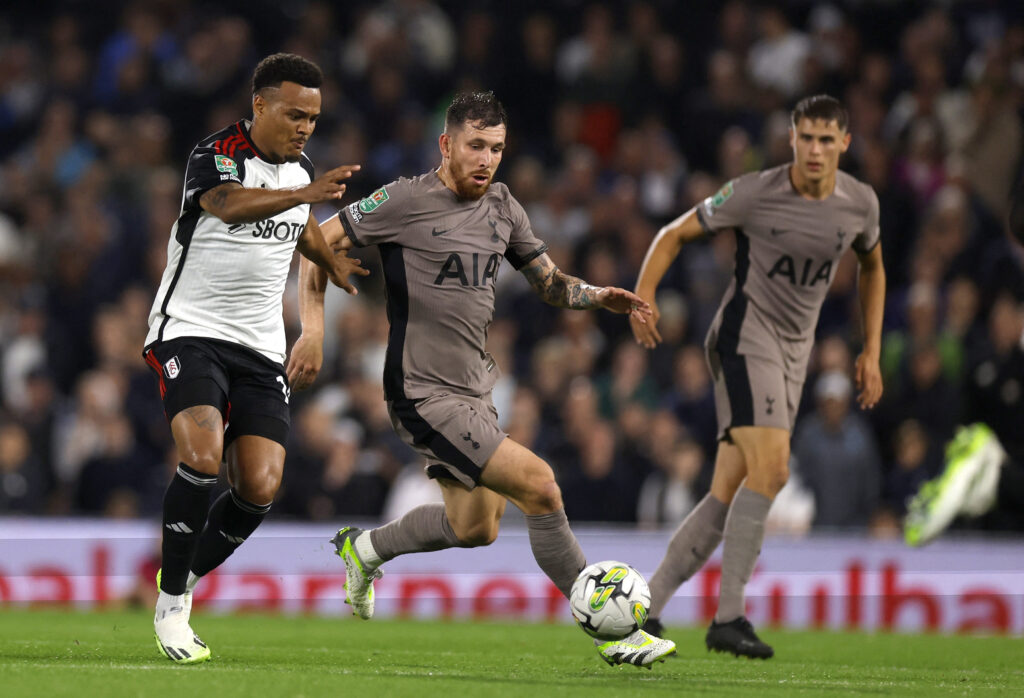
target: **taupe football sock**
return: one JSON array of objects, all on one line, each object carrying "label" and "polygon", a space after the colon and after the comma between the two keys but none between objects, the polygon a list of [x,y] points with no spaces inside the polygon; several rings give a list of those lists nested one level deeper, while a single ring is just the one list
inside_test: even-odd
[{"label": "taupe football sock", "polygon": [[539,566],[563,594],[568,598],[572,585],[579,573],[586,565],[586,559],[569,525],[563,508],[558,511],[541,515],[525,515],[531,548]]},{"label": "taupe football sock", "polygon": [[725,524],[720,595],[718,609],[715,620],[720,623],[732,621],[745,613],[744,589],[754,569],[764,539],[764,526],[772,501],[767,497],[744,487],[739,490],[734,498]]},{"label": "taupe football sock", "polygon": [[657,618],[680,585],[692,577],[705,563],[722,539],[724,526],[729,507],[709,493],[693,509],[679,526],[671,538],[665,555],[649,583],[651,595],[650,617]]},{"label": "taupe football sock", "polygon": [[419,552],[426,552],[456,547],[466,547],[454,533],[447,516],[444,503],[422,505],[411,510],[401,517],[369,532],[369,539],[373,548],[383,562],[403,554]]}]

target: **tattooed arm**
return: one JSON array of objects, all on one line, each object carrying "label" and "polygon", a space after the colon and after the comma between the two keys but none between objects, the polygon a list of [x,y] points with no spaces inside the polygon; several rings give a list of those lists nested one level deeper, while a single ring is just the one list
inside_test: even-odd
[{"label": "tattooed arm", "polygon": [[566,275],[555,265],[547,254],[541,254],[520,270],[527,279],[531,286],[546,303],[553,306],[574,309],[589,309],[597,307],[596,296],[601,289],[586,283],[580,279]]},{"label": "tattooed arm", "polygon": [[593,286],[580,279],[563,273],[553,262],[547,254],[541,254],[520,269],[532,287],[545,302],[552,306],[573,309],[603,308],[616,313],[629,313],[641,322],[650,314],[649,304],[638,296],[621,288]]}]

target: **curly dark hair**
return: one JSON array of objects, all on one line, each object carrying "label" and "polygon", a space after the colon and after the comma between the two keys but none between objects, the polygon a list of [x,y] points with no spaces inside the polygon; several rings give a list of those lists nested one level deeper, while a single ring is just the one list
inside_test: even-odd
[{"label": "curly dark hair", "polygon": [[503,124],[507,125],[507,116],[505,108],[495,96],[492,90],[485,92],[463,92],[456,95],[446,112],[445,121],[445,132],[456,126],[460,126],[466,122],[478,122],[484,127],[490,127]]},{"label": "curly dark hair", "polygon": [[836,121],[841,130],[847,130],[849,119],[847,111],[840,101],[828,95],[822,94],[807,97],[799,101],[793,110],[791,116],[791,123],[795,127],[803,117],[812,120]]},{"label": "curly dark hair", "polygon": [[252,80],[252,88],[254,94],[267,87],[278,87],[284,81],[294,82],[304,87],[319,88],[323,82],[323,75],[321,69],[314,63],[298,55],[286,53],[278,53],[268,56],[260,61],[254,72]]}]

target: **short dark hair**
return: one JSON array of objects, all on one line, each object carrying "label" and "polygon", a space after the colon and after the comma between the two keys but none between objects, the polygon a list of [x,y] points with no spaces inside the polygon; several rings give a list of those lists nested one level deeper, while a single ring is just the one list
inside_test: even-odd
[{"label": "short dark hair", "polygon": [[321,69],[314,63],[296,54],[282,53],[277,53],[268,56],[259,62],[254,72],[252,80],[252,88],[254,94],[267,87],[279,87],[283,81],[293,82],[307,88],[319,88],[323,82],[323,75]]},{"label": "short dark hair", "polygon": [[445,132],[456,126],[460,126],[466,122],[478,122],[484,127],[490,127],[503,124],[507,125],[507,116],[505,108],[495,96],[493,91],[481,92],[463,92],[456,95],[446,112],[445,119]]},{"label": "short dark hair", "polygon": [[823,94],[806,97],[797,103],[791,114],[791,121],[794,128],[798,125],[801,119],[806,118],[812,120],[836,121],[841,130],[847,130],[849,119],[848,112],[840,101],[828,95]]}]

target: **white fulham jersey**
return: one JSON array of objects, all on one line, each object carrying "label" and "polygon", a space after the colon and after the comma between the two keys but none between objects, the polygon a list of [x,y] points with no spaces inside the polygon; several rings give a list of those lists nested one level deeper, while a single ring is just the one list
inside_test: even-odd
[{"label": "white fulham jersey", "polygon": [[275,165],[263,158],[249,137],[249,121],[241,121],[201,141],[192,151],[187,166],[181,213],[171,230],[165,271],[149,316],[149,332],[146,339],[147,349],[155,343],[186,336],[224,340],[245,346],[280,364],[285,360],[286,344],[282,308],[282,298],[296,244],[307,223],[310,206],[301,204],[262,221],[229,225],[201,208],[199,201],[203,193],[225,182],[236,182],[247,188],[282,189],[308,185],[313,179],[313,166],[304,154],[298,162]]}]

